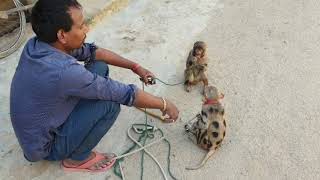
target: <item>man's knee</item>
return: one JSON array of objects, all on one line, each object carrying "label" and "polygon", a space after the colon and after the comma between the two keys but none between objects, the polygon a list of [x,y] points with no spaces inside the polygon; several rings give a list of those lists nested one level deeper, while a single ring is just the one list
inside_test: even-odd
[{"label": "man's knee", "polygon": [[115,122],[117,119],[120,112],[120,104],[118,103],[113,102],[109,101],[105,101],[104,103],[105,111],[104,115],[100,118],[98,122],[105,133],[108,131]]},{"label": "man's knee", "polygon": [[107,119],[116,119],[119,114],[121,110],[120,104],[115,102],[110,101],[106,101],[106,116],[110,117]]},{"label": "man's knee", "polygon": [[111,111],[119,114],[119,113],[121,109],[121,108],[120,104],[115,102],[111,102],[111,106],[110,104],[111,108]]},{"label": "man's knee", "polygon": [[109,76],[109,68],[107,64],[101,60],[94,60],[93,62],[87,65],[86,66],[86,70],[87,68],[90,72],[95,73],[103,77],[105,77]]}]

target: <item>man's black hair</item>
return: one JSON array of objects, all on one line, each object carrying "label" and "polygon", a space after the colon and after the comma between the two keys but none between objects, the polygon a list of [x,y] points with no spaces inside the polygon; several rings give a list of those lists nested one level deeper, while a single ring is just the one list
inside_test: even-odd
[{"label": "man's black hair", "polygon": [[81,8],[81,5],[75,0],[38,0],[32,10],[31,20],[32,28],[39,40],[49,43],[57,42],[57,34],[58,30],[62,29],[67,32],[71,30],[73,23],[71,16],[69,12],[71,6],[72,7]]}]

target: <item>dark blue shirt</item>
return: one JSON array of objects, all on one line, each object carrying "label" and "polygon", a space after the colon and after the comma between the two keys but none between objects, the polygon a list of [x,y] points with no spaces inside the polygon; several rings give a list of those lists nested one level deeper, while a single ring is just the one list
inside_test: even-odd
[{"label": "dark blue shirt", "polygon": [[137,89],[136,85],[126,85],[108,78],[101,77],[86,70],[83,65],[79,64],[77,60],[93,61],[95,54],[95,47],[91,44],[84,44],[82,48],[75,50],[70,56],[44,42],[40,41],[35,37],[29,40],[23,51],[11,84],[10,105],[10,111],[12,124],[20,145],[22,147],[25,157],[30,161],[37,161],[42,159],[49,154],[54,137],[53,135],[56,128],[63,124],[75,106],[81,98],[92,99],[98,99],[112,101],[132,107]]}]

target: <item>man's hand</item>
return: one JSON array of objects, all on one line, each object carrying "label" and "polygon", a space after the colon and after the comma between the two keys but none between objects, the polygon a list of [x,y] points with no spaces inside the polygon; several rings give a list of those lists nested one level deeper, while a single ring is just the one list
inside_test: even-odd
[{"label": "man's hand", "polygon": [[135,100],[133,105],[136,107],[141,108],[145,108],[158,109],[161,111],[162,111],[163,116],[165,117],[164,122],[169,123],[175,122],[178,118],[179,114],[179,111],[177,107],[170,101],[166,99],[159,97],[157,97],[147,92],[146,92],[139,89],[138,90],[136,93],[136,95]]},{"label": "man's hand", "polygon": [[134,71],[137,75],[141,77],[143,81],[146,85],[153,85],[149,83],[148,78],[148,77],[155,78],[154,74],[152,73],[148,70],[140,66],[141,67],[139,67]]},{"label": "man's hand", "polygon": [[168,100],[166,100],[167,106],[165,110],[166,111],[163,111],[161,110],[163,114],[163,116],[168,116],[165,118],[165,122],[170,123],[174,122],[178,119],[179,113],[179,111],[175,105]]}]

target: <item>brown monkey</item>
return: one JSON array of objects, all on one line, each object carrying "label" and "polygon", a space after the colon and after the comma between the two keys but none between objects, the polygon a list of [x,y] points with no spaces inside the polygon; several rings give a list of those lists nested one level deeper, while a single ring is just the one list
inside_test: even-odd
[{"label": "brown monkey", "polygon": [[198,42],[195,42],[192,50],[191,50],[187,59],[186,65],[186,69],[184,73],[185,79],[185,90],[188,92],[192,91],[191,90],[191,85],[195,85],[199,82],[203,82],[204,86],[204,88],[209,85],[208,84],[208,80],[206,70],[207,72],[207,67],[208,59],[206,53],[206,51],[207,47],[205,43],[201,41],[196,41]]},{"label": "brown monkey", "polygon": [[198,169],[203,166],[206,162],[214,153],[221,144],[225,136],[226,130],[226,122],[224,118],[224,107],[221,102],[221,99],[224,97],[223,94],[219,95],[217,88],[211,86],[206,87],[204,92],[206,100],[202,106],[201,114],[197,114],[197,119],[187,123],[185,126],[185,130],[188,134],[190,139],[196,144],[203,149],[207,150],[208,152],[207,154],[199,165],[194,167],[188,167],[185,169],[192,170]]},{"label": "brown monkey", "polygon": [[197,63],[207,66],[208,61],[206,52],[207,48],[207,44],[202,41],[198,41],[196,42],[195,42],[193,47],[189,54],[187,61],[186,67],[188,68],[192,61],[195,56],[197,60]]}]

